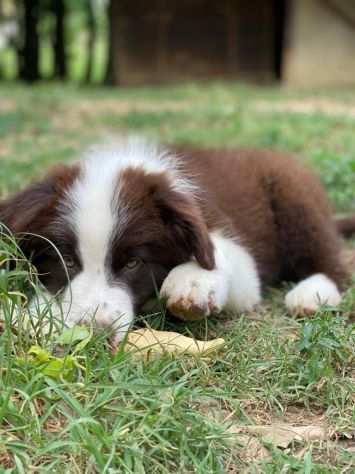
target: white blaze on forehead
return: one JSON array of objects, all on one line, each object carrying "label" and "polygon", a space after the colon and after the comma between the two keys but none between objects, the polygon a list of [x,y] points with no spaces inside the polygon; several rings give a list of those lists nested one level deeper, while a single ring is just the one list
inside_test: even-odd
[{"label": "white blaze on forehead", "polygon": [[113,325],[116,341],[121,340],[134,318],[134,295],[129,288],[117,281],[113,282],[109,274],[109,269],[105,267],[113,238],[124,233],[130,218],[129,204],[124,202],[122,190],[126,183],[121,174],[128,169],[135,169],[149,173],[163,173],[170,181],[172,189],[181,192],[190,192],[195,190],[189,181],[180,176],[179,165],[175,157],[157,146],[138,139],[128,139],[128,140],[107,146],[93,148],[81,163],[79,176],[67,192],[59,207],[60,215],[56,223],[56,232],[66,231],[68,224],[76,234],[79,254],[83,269],[73,278],[63,294],[61,303],[67,325],[71,325],[94,318],[99,325],[105,326]]},{"label": "white blaze on forehead", "polygon": [[98,160],[90,160],[83,163],[83,167],[81,175],[74,185],[70,193],[70,199],[72,206],[71,222],[77,235],[80,254],[84,269],[95,268],[95,270],[102,269],[103,267],[109,243],[115,223],[114,208],[113,202],[115,186],[117,178],[117,171],[113,165],[113,162],[102,163]]},{"label": "white blaze on forehead", "polygon": [[120,180],[120,174],[128,168],[138,168],[148,173],[159,173],[164,172],[171,177],[172,186],[176,189],[185,192],[193,191],[193,187],[189,181],[179,176],[179,166],[177,158],[155,145],[138,138],[130,138],[124,141],[115,143],[108,146],[98,146],[91,149],[82,163],[82,172],[67,195],[70,205],[70,213],[66,215],[78,238],[78,244],[84,270],[88,269],[103,270],[105,260],[113,234],[120,234],[124,229],[129,219],[129,211],[120,200],[120,191],[122,184]]},{"label": "white blaze on forehead", "polygon": [[128,138],[105,145],[101,145],[93,146],[86,155],[88,165],[98,162],[101,167],[105,166],[114,168],[116,175],[128,168],[137,168],[148,173],[160,173],[164,172],[171,180],[172,187],[181,192],[193,192],[196,190],[191,180],[186,178],[183,174],[182,165],[178,157],[166,149],[153,142],[148,141],[143,138],[137,137],[128,137]]}]

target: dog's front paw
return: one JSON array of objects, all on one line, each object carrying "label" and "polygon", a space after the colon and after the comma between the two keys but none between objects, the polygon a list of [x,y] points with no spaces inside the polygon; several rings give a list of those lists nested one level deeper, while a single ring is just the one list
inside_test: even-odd
[{"label": "dog's front paw", "polygon": [[228,291],[228,282],[222,273],[217,270],[208,271],[201,268],[194,262],[190,262],[178,266],[171,271],[163,283],[160,294],[161,298],[167,301],[167,307],[172,314],[181,319],[186,320],[198,320],[208,316],[213,313],[217,313],[221,311],[225,305]]}]

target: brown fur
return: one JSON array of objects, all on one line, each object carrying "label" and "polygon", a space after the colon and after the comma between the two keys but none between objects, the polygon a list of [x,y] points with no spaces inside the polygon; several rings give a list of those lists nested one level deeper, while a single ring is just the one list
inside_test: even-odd
[{"label": "brown fur", "polygon": [[[141,255],[149,271],[130,272],[128,283],[141,303],[152,291],[152,274],[159,287],[169,270],[194,256],[203,269],[214,268],[213,248],[208,232],[223,227],[227,233],[247,247],[255,259],[264,285],[286,280],[298,281],[316,273],[324,273],[341,287],[346,281],[347,274],[340,260],[341,241],[339,231],[349,234],[355,230],[355,218],[335,223],[330,205],[318,178],[301,162],[279,153],[256,150],[202,150],[178,149],[187,176],[192,177],[197,186],[197,195],[178,192],[164,173],[149,174],[136,168],[125,170],[120,185],[120,198],[129,210],[129,219],[123,233],[116,236],[110,257],[115,274],[119,274],[129,259]],[[68,254],[74,262],[72,277],[80,270],[80,260],[76,252],[75,234],[61,231],[60,238],[51,224],[57,216],[57,203],[80,173],[80,165],[60,167],[53,171],[46,180],[35,184],[14,196],[0,203],[0,220],[16,234],[27,232],[40,234],[53,241],[64,256]],[[26,255],[33,255],[46,285],[54,292],[64,286],[66,277],[61,264],[50,248],[43,248],[43,241],[31,238],[22,242]]]},{"label": "brown fur", "polygon": [[355,217],[349,217],[347,218],[341,218],[336,220],[336,225],[338,230],[343,236],[348,238],[355,234]]},{"label": "brown fur", "polygon": [[[36,182],[18,193],[0,202],[0,220],[17,238],[23,252],[26,257],[31,260],[36,267],[40,278],[49,291],[55,293],[67,284],[67,274],[58,255],[58,250],[64,258],[67,254],[71,256],[76,246],[76,235],[68,229],[58,229],[53,223],[58,216],[58,202],[80,173],[80,167],[76,165],[60,165],[52,168],[48,175],[44,180]],[[70,274],[72,270],[68,269]],[[54,246],[48,242],[52,242]]]},{"label": "brown fur", "polygon": [[228,227],[230,232],[236,234],[240,241],[246,245],[256,260],[263,282],[271,283],[283,280],[300,280],[314,273],[324,273],[342,287],[345,283],[347,274],[340,260],[341,240],[332,216],[332,209],[318,178],[301,162],[281,153],[257,150],[195,150],[179,149],[188,174],[192,176],[206,193],[202,198],[203,211],[208,227],[212,229],[224,222]]},{"label": "brown fur", "polygon": [[[146,300],[154,291],[154,285],[159,288],[164,279],[172,268],[189,260],[193,255],[203,268],[210,269],[214,268],[214,254],[208,231],[199,207],[192,196],[179,193],[171,189],[171,184],[164,173],[150,174],[138,169],[129,168],[123,172],[120,182],[120,205],[125,209],[129,209],[129,218],[122,232],[115,238],[112,250],[113,273],[120,276],[132,290],[138,306]],[[140,257],[145,263],[146,269],[137,273],[131,272],[125,275],[120,275],[120,271],[132,257]],[[119,227],[121,227],[119,214],[118,221]]]},{"label": "brown fur", "polygon": [[46,179],[34,183],[18,193],[0,202],[0,221],[4,224],[15,234],[19,234],[24,232],[39,233],[45,229],[56,214],[58,202],[65,192],[77,178],[80,172],[80,167],[77,165],[68,166],[64,165],[59,165],[52,168]]}]

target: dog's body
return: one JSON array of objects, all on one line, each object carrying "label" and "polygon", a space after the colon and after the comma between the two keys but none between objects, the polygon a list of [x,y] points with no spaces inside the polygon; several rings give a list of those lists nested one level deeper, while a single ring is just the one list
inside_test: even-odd
[{"label": "dog's body", "polygon": [[[45,180],[0,203],[0,220],[15,234],[27,233],[38,234],[53,242],[66,262],[71,282],[68,286],[66,273],[56,251],[44,240],[34,236],[21,239],[21,246],[37,267],[44,284],[52,294],[61,294],[62,306],[68,325],[94,316],[100,325],[114,325],[117,341],[121,339],[132,322],[135,312],[159,287],[170,311],[180,317],[202,317],[226,308],[236,311],[252,310],[261,300],[262,285],[285,281],[299,282],[286,296],[286,306],[293,311],[314,311],[323,303],[337,305],[340,301],[340,290],[348,277],[340,259],[341,239],[326,196],[317,178],[299,162],[281,154],[264,151],[201,151],[182,149],[169,152],[139,140],[132,139],[116,146],[95,149],[87,159],[74,165],[59,167]],[[338,224],[348,236],[355,231],[355,219],[345,219]]]}]

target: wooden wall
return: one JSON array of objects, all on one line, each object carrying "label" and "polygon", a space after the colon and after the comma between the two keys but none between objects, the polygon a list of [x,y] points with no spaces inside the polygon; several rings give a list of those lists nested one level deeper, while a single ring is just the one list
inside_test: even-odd
[{"label": "wooden wall", "polygon": [[284,4],[284,0],[253,0],[248,2],[240,0],[119,0],[116,14],[117,36],[116,49],[118,73],[118,82],[125,84],[132,84],[201,79],[236,78],[264,82],[277,78],[279,63],[277,40],[280,36],[279,25],[280,5]]}]

